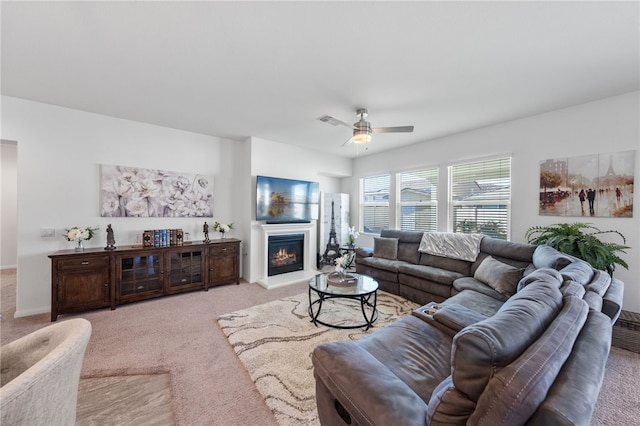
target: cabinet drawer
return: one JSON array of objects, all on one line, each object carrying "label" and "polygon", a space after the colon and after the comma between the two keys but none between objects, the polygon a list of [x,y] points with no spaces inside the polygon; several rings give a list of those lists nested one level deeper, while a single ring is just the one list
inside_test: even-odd
[{"label": "cabinet drawer", "polygon": [[219,245],[211,247],[210,248],[210,253],[212,256],[227,255],[234,255],[238,253],[238,245],[236,244],[226,244],[224,245]]},{"label": "cabinet drawer", "polygon": [[64,259],[59,259],[57,262],[58,266],[58,270],[62,271],[73,270],[92,269],[97,268],[108,267],[109,263],[109,255],[103,256],[75,257]]}]

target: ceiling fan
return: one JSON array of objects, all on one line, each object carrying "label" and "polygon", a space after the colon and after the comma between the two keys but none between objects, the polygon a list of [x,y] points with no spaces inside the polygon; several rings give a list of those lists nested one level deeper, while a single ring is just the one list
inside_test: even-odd
[{"label": "ceiling fan", "polygon": [[402,133],[413,132],[415,126],[407,126],[385,127],[372,128],[370,123],[364,119],[368,116],[368,112],[366,108],[360,108],[356,110],[356,114],[359,120],[352,125],[345,122],[345,121],[326,115],[318,119],[321,121],[331,124],[335,126],[342,125],[353,129],[353,135],[341,146],[346,146],[354,142],[357,144],[368,144],[371,140],[372,133]]}]

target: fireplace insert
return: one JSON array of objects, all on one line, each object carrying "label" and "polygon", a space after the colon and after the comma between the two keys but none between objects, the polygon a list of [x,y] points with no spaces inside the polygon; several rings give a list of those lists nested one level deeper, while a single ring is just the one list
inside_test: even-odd
[{"label": "fireplace insert", "polygon": [[290,234],[286,235],[268,236],[268,276],[276,275],[296,271],[303,270],[304,264],[304,234]]}]

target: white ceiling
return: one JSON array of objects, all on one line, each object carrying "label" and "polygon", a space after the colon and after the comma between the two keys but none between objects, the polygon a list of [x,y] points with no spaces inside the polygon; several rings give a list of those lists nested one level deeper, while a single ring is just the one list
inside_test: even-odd
[{"label": "white ceiling", "polygon": [[[168,127],[239,140],[253,136],[351,157],[373,153],[446,135],[632,91],[639,90],[640,16],[638,1],[566,2],[267,2],[1,2],[2,35],[1,94]],[[326,114],[350,122],[356,121],[355,108],[367,106],[373,127],[415,125],[412,134],[375,134],[367,150],[341,146],[350,136],[350,128],[322,123],[317,119]]]}]

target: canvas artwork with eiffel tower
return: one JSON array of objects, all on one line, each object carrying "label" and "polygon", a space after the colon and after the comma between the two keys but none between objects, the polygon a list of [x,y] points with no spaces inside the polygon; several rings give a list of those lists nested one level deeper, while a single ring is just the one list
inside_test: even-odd
[{"label": "canvas artwork with eiffel tower", "polygon": [[333,193],[322,193],[319,251],[319,266],[324,265],[333,265],[336,259],[341,256],[340,250],[340,246],[345,244],[348,233],[349,219],[349,198],[348,194]]},{"label": "canvas artwork with eiffel tower", "polygon": [[556,216],[619,217],[633,217],[633,200],[636,151],[623,151],[623,152],[589,155],[547,160],[540,162],[540,186],[539,215]]}]

